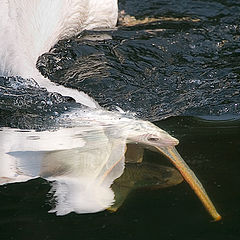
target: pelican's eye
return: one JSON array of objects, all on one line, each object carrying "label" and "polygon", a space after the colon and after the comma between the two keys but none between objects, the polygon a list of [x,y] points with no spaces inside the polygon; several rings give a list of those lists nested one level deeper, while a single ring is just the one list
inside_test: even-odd
[{"label": "pelican's eye", "polygon": [[159,138],[155,137],[149,137],[147,140],[151,142],[158,142],[159,140]]}]

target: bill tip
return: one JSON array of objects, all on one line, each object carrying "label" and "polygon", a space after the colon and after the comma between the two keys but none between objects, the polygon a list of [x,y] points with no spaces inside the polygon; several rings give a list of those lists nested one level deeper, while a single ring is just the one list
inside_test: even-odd
[{"label": "bill tip", "polygon": [[214,222],[215,222],[219,221],[223,218],[219,215],[214,218]]}]

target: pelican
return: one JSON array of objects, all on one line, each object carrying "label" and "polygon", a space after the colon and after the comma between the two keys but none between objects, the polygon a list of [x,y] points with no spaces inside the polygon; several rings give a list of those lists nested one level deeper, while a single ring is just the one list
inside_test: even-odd
[{"label": "pelican", "polygon": [[113,204],[114,195],[110,188],[112,182],[124,172],[124,156],[127,143],[134,143],[153,147],[169,158],[192,188],[215,221],[222,219],[221,218],[200,182],[181,157],[174,146],[178,144],[178,140],[172,137],[166,132],[149,122],[129,117],[119,113],[105,111],[99,107],[97,103],[83,92],[57,85],[42,77],[35,67],[36,61],[39,56],[50,49],[57,41],[74,35],[83,30],[102,28],[115,28],[118,14],[117,0],[7,0],[0,3],[0,75],[7,76],[20,76],[24,78],[33,78],[41,87],[45,87],[49,92],[54,91],[66,96],[70,96],[89,108],[84,110],[80,109],[60,116],[53,131],[37,132],[33,130],[25,131],[20,131],[16,129],[1,129],[0,136],[2,143],[0,147],[0,183],[3,184],[26,181],[38,177],[44,178],[52,183],[52,191],[56,200],[56,207],[50,211],[63,215],[73,211],[79,213],[102,211]]},{"label": "pelican", "polygon": [[19,131],[15,129],[3,129],[0,133],[0,137],[3,143],[0,147],[1,164],[0,173],[0,183],[3,184],[26,181],[37,177],[41,177],[46,179],[52,183],[52,191],[57,202],[55,208],[50,212],[55,212],[59,215],[63,215],[73,211],[78,213],[95,212],[104,210],[112,205],[114,196],[110,188],[112,182],[124,172],[124,156],[127,143],[135,143],[155,148],[169,158],[192,188],[198,196],[208,211],[215,220],[220,220],[221,216],[217,212],[213,204],[209,198],[202,185],[178,153],[174,146],[178,144],[178,140],[172,137],[166,132],[149,122],[124,116],[120,113],[110,112],[101,109],[97,110],[93,109],[78,110],[69,113],[63,114],[58,122],[60,128],[56,131],[45,131],[41,132],[29,131]]}]

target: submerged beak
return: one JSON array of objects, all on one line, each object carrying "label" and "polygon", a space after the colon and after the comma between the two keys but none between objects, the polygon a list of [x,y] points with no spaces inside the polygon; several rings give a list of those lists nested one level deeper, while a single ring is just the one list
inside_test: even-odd
[{"label": "submerged beak", "polygon": [[221,217],[216,210],[213,204],[209,198],[204,188],[194,173],[185,162],[177,151],[174,146],[168,147],[157,147],[155,146],[160,152],[170,159],[170,160],[180,172],[185,180],[186,180],[191,187],[202,202],[207,211],[208,211],[215,221],[217,221],[221,220]]}]

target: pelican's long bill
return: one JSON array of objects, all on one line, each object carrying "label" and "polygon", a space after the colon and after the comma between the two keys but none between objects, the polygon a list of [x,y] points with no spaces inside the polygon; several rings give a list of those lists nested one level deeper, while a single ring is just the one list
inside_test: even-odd
[{"label": "pelican's long bill", "polygon": [[221,217],[215,208],[212,202],[209,198],[204,188],[194,173],[185,162],[177,151],[174,146],[168,147],[159,147],[155,146],[160,152],[170,159],[170,160],[180,172],[185,180],[186,180],[202,202],[207,211],[208,211],[215,221],[217,221],[221,220]]}]

